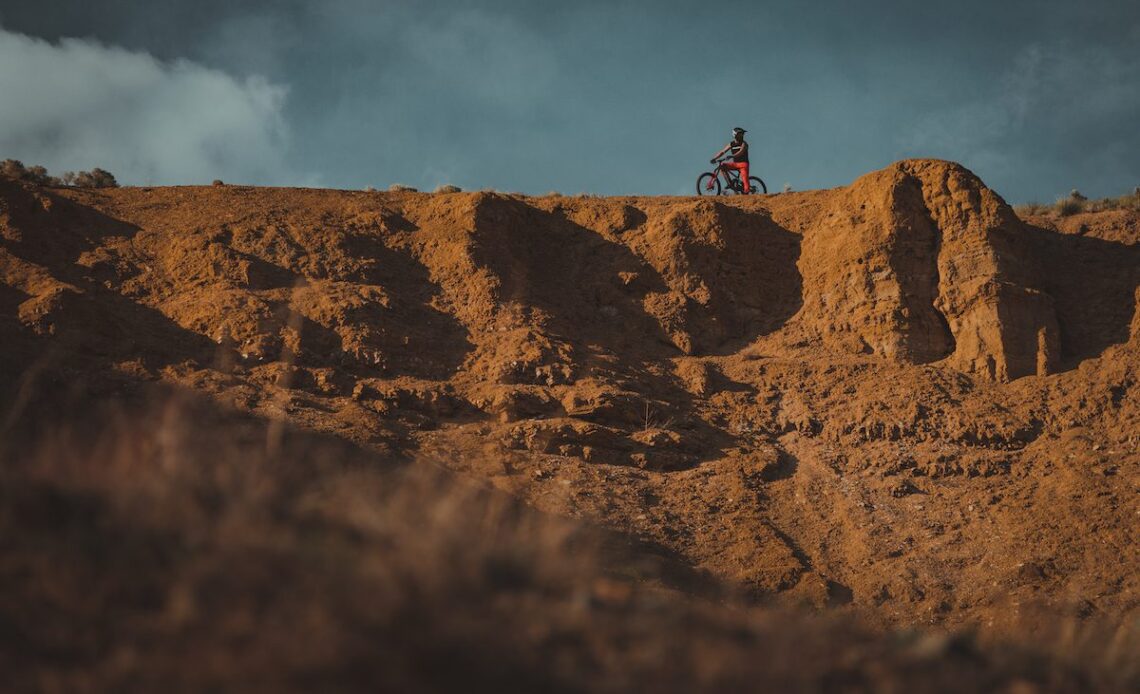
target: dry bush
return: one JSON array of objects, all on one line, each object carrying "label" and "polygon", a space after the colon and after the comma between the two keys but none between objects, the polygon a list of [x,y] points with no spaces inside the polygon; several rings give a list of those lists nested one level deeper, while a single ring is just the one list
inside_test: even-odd
[{"label": "dry bush", "polygon": [[0,175],[11,178],[21,178],[26,172],[26,168],[21,161],[12,159],[7,159],[0,162]]},{"label": "dry bush", "polygon": [[88,188],[102,188],[117,187],[118,183],[113,175],[109,172],[100,168],[95,168],[87,172],[66,172],[59,177],[50,176],[46,168],[39,166],[26,167],[20,160],[8,159],[0,163],[0,176],[6,177],[42,186],[70,186]]},{"label": "dry bush", "polygon": [[118,187],[118,184],[114,176],[109,172],[98,167],[86,172],[69,172],[64,174],[64,182],[65,184],[83,188],[109,188]]},{"label": "dry bush", "polygon": [[391,185],[388,190],[391,192],[418,192],[417,188],[403,184],[396,183]]},{"label": "dry bush", "polygon": [[51,186],[58,186],[62,183],[60,179],[50,176],[46,168],[41,166],[26,167],[20,160],[8,159],[0,163],[0,175],[5,177],[38,185]]},{"label": "dry bush", "polygon": [[1085,211],[1086,207],[1086,202],[1083,197],[1077,198],[1070,195],[1069,197],[1061,198],[1056,201],[1055,206],[1056,213],[1063,217],[1074,215]]},{"label": "dry bush", "polygon": [[1015,206],[1014,210],[1017,215],[1022,218],[1033,216],[1038,216],[1043,215],[1051,210],[1048,206],[1035,202],[1028,203]]},{"label": "dry bush", "polygon": [[445,184],[440,186],[436,188],[434,192],[438,194],[443,193],[457,193],[462,192],[461,188],[457,186],[449,184]]}]

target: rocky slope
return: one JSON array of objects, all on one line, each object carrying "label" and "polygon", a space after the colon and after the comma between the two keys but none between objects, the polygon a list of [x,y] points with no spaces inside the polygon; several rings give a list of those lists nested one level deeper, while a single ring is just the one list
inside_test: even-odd
[{"label": "rocky slope", "polygon": [[889,624],[982,624],[999,631],[1056,618],[1123,620],[1137,614],[1140,438],[1140,221],[1134,213],[1102,213],[1077,221],[1022,220],[972,173],[952,163],[911,159],[837,189],[744,198],[603,198],[462,193],[436,195],[218,186],[205,188],[41,189],[0,180],[0,378],[8,436],[19,435],[60,399],[109,398],[155,380],[188,387],[229,407],[325,432],[401,459],[432,462],[492,484],[545,511],[594,520],[629,533],[759,597],[854,610]]}]

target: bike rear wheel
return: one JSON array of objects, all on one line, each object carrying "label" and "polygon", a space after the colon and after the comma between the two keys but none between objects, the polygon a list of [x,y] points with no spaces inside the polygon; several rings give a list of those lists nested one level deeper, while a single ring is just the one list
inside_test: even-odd
[{"label": "bike rear wheel", "polygon": [[717,174],[712,172],[700,175],[697,180],[696,190],[698,195],[721,195],[721,183]]},{"label": "bike rear wheel", "polygon": [[753,194],[761,194],[759,193],[767,194],[767,190],[766,185],[762,179],[751,175],[749,178],[750,187]]}]

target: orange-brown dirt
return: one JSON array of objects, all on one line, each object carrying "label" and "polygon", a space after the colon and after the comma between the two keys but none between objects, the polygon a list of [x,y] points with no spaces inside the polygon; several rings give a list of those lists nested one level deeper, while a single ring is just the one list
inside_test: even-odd
[{"label": "orange-brown dirt", "polygon": [[878,626],[976,627],[1000,637],[1094,621],[1133,629],[1140,612],[1140,214],[1125,211],[1023,220],[966,168],[942,161],[908,159],[838,189],[736,198],[532,197],[494,193],[419,194],[237,187],[45,189],[0,180],[0,375],[7,437],[26,439],[59,401],[114,399],[152,382],[191,389],[225,407],[346,440],[383,457],[438,465],[506,492],[539,511],[590,521],[628,535],[758,599],[841,610]]}]

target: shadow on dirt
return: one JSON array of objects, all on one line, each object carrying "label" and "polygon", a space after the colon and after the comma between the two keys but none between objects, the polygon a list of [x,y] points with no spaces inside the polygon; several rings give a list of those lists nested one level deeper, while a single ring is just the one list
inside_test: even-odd
[{"label": "shadow on dirt", "polygon": [[1053,299],[1060,331],[1063,367],[1073,369],[1082,361],[1100,356],[1108,347],[1128,341],[1131,322],[1136,312],[1136,291],[1140,284],[1140,245],[1129,245],[1092,237],[1061,233],[1044,228],[1025,225],[1019,242],[1033,248],[1040,259],[1043,288]]}]

